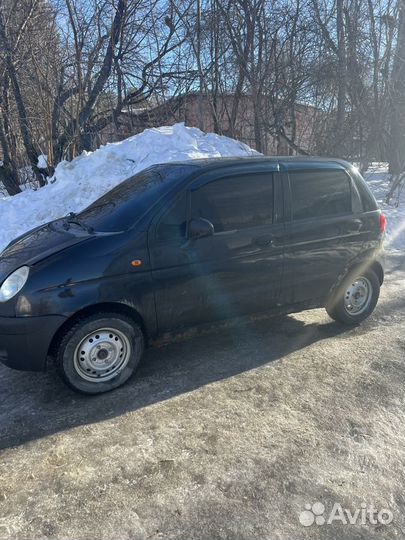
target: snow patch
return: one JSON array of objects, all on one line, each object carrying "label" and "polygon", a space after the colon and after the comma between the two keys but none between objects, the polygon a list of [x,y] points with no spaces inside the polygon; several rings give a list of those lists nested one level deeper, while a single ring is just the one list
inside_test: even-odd
[{"label": "snow patch", "polygon": [[389,180],[390,176],[388,172],[388,168],[386,163],[373,163],[364,175],[364,176],[382,211],[387,218],[387,228],[385,242],[385,249],[405,252],[405,199],[403,191],[393,197],[392,201],[388,204],[384,201],[389,190]]},{"label": "snow patch", "polygon": [[48,166],[48,159],[47,155],[42,154],[38,156],[37,165],[38,168],[42,169],[46,169]]}]

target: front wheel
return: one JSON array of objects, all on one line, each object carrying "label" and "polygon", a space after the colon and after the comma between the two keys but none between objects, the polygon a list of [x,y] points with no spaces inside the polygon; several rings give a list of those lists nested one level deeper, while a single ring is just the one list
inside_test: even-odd
[{"label": "front wheel", "polygon": [[376,274],[370,269],[365,271],[355,271],[348,275],[337,289],[328,303],[326,309],[330,317],[339,322],[349,325],[355,325],[366,319],[373,311],[378,301],[380,290],[380,283]]},{"label": "front wheel", "polygon": [[96,394],[106,392],[116,388],[125,383],[134,372],[141,358],[144,348],[144,336],[139,326],[127,317],[116,313],[98,313],[78,320],[67,330],[60,340],[56,357],[56,366],[59,373],[66,384],[76,391],[87,394]]}]

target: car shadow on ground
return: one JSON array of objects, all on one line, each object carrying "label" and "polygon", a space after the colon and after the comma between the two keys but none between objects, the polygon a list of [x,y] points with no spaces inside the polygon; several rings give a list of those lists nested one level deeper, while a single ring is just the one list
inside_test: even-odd
[{"label": "car shadow on ground", "polygon": [[204,386],[268,364],[281,361],[289,353],[300,350],[318,341],[335,337],[350,330],[333,322],[307,324],[294,316],[285,316],[277,318],[265,318],[246,321],[235,321],[217,324],[214,329],[196,329],[173,337],[172,341],[163,346],[153,346],[147,350],[135,376],[124,386],[110,393],[90,397],[74,393],[61,382],[52,366],[46,373],[17,372],[0,366],[0,450],[15,446],[79,426],[103,421],[197,389]]}]

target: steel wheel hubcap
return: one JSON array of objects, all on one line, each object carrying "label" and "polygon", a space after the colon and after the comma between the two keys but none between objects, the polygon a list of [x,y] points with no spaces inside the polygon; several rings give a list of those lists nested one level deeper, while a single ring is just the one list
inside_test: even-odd
[{"label": "steel wheel hubcap", "polygon": [[352,281],[352,282],[345,292],[344,306],[346,311],[351,315],[355,314],[357,315],[363,312],[368,306],[370,302],[372,294],[372,287],[370,282],[367,278],[363,277],[359,277]]},{"label": "steel wheel hubcap", "polygon": [[129,340],[123,333],[116,329],[108,328],[101,328],[85,336],[76,348],[74,355],[74,366],[76,371],[80,377],[88,381],[95,382],[103,382],[116,376],[128,363],[131,353],[131,346]]}]

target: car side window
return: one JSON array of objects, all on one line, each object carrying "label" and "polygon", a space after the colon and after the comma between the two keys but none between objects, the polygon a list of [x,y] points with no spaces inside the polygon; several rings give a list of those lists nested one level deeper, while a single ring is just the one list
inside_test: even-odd
[{"label": "car side window", "polygon": [[186,235],[186,222],[187,196],[184,192],[169,208],[160,219],[156,228],[156,239],[159,241],[174,241],[172,242],[182,241]]},{"label": "car side window", "polygon": [[273,173],[262,173],[260,174],[248,174],[232,177],[223,178],[207,183],[191,193],[191,217],[196,218],[204,218],[210,221],[214,226],[214,232],[219,233],[267,225],[273,223]]},{"label": "car side window", "polygon": [[344,171],[340,170],[301,170],[301,171],[289,171],[292,201],[292,216],[294,220],[318,217],[323,217],[341,215],[346,215],[352,213],[351,190],[351,184],[350,179]]}]

